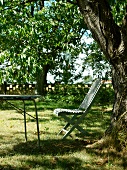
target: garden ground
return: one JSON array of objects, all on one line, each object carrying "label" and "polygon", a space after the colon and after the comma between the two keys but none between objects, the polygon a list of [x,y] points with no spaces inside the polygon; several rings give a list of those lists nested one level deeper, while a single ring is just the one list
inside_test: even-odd
[{"label": "garden ground", "polygon": [[[23,116],[16,111],[9,107],[5,105],[1,107],[0,114],[1,119],[0,120],[0,170],[49,170],[53,169],[60,170],[122,170],[126,169],[127,163],[126,157],[125,153],[120,153],[111,148],[109,149],[100,148],[98,149],[87,148],[86,146],[95,142],[103,137],[104,133],[108,126],[110,121],[111,109],[110,107],[104,107],[100,106],[96,107],[94,106],[86,117],[83,123],[84,128],[86,131],[86,136],[82,136],[79,132],[75,130],[72,134],[72,137],[68,137],[67,139],[63,140],[61,135],[57,136],[57,134],[61,128],[64,124],[64,121],[57,117],[53,113],[53,109],[57,107],[56,103],[52,103],[52,105],[47,102],[38,102],[38,110],[40,131],[41,145],[41,150],[38,149],[37,140],[36,123],[34,119],[28,116],[27,117],[28,139],[25,143],[24,133],[24,129]],[[32,105],[28,102],[27,108],[28,112],[34,115]]]}]

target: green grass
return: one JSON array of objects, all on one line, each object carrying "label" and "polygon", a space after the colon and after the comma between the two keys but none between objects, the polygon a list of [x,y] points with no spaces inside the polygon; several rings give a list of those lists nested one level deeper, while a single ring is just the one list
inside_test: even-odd
[{"label": "green grass", "polygon": [[[27,116],[28,140],[29,141],[25,142],[24,133],[24,129],[23,116],[16,111],[11,108],[4,103],[0,111],[0,166],[0,170],[49,170],[53,169],[58,170],[120,170],[125,169],[126,160],[120,157],[121,155],[113,150],[107,151],[108,150],[94,149],[87,149],[86,145],[94,142],[99,139],[103,136],[104,132],[108,126],[110,121],[111,109],[109,108],[96,107],[94,106],[86,117],[82,125],[86,131],[86,136],[82,136],[77,130],[73,131],[72,136],[64,140],[60,139],[63,137],[61,135],[57,136],[57,134],[64,124],[65,122],[53,114],[53,109],[57,107],[67,107],[66,105],[48,100],[49,101],[43,101],[37,103],[38,109],[39,121],[41,144],[41,148],[42,149],[38,150],[37,140],[36,123],[31,117]],[[31,102],[26,102],[28,113],[35,115]],[[16,105],[21,106],[22,102],[14,102]],[[71,108],[73,106],[69,105],[67,106]]]}]

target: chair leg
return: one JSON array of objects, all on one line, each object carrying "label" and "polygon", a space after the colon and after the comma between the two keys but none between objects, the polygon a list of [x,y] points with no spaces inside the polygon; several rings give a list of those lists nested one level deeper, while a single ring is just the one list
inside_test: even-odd
[{"label": "chair leg", "polygon": [[72,123],[75,119],[76,119],[77,115],[72,116],[72,118],[71,119],[66,116],[64,115],[65,114],[61,115],[68,123],[64,126],[58,134],[58,135],[61,134],[63,131],[66,132],[68,131],[66,130]]},{"label": "chair leg", "polygon": [[[64,115],[60,115],[64,118],[64,120],[68,122],[61,130],[58,134],[58,135],[62,133],[63,132],[65,132],[65,135],[63,137],[64,140],[67,136],[69,136],[72,131],[76,128],[77,129],[83,134],[85,135],[85,133],[84,129],[77,124],[75,124],[75,120],[77,117],[77,115],[74,115],[71,119],[67,117],[67,116],[63,114]],[[66,130],[71,124],[73,126],[68,130]]]},{"label": "chair leg", "polygon": [[71,132],[76,128],[74,126],[68,131],[67,132],[63,137],[62,139],[64,139],[68,136],[69,136]]},{"label": "chair leg", "polygon": [[62,128],[66,130],[70,125],[70,123],[68,123]]},{"label": "chair leg", "polygon": [[70,131],[69,129],[63,137],[64,140],[67,136],[69,136],[72,131],[76,128],[77,129],[84,135],[85,135],[85,130],[81,127],[80,126],[75,124],[76,125],[73,125],[70,129]]},{"label": "chair leg", "polygon": [[64,130],[64,132],[68,130],[66,130],[70,125],[70,123],[67,123],[61,130],[58,134],[59,136]]},{"label": "chair leg", "polygon": [[85,135],[86,134],[85,130],[80,126],[78,125],[77,124],[75,128],[79,130],[81,133]]}]

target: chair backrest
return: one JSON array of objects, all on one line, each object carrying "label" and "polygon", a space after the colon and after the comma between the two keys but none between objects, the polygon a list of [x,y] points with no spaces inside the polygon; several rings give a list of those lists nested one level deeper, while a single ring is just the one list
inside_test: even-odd
[{"label": "chair backrest", "polygon": [[101,86],[101,79],[99,78],[95,80],[89,90],[83,101],[79,107],[78,109],[86,110],[90,107],[94,100],[96,95],[99,90]]}]

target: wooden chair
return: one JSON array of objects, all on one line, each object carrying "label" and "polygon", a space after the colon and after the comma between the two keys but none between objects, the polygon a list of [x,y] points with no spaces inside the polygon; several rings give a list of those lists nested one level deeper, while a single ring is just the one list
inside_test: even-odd
[{"label": "wooden chair", "polygon": [[98,92],[100,88],[102,83],[101,84],[101,79],[99,78],[95,80],[89,90],[81,104],[78,109],[66,109],[58,108],[54,110],[54,112],[57,116],[61,116],[67,123],[60,131],[58,134],[62,134],[60,133],[65,132],[65,136],[64,134],[63,139],[70,135],[70,134],[75,128],[79,130],[81,133],[85,134],[85,133],[84,129],[80,126],[79,125],[83,120],[84,118],[87,114],[93,103],[97,93],[98,93]]}]

